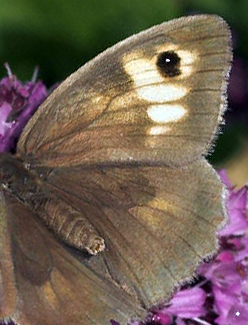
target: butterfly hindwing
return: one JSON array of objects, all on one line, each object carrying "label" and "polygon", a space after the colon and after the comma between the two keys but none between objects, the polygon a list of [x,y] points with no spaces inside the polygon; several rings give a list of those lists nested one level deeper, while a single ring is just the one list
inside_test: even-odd
[{"label": "butterfly hindwing", "polygon": [[147,308],[166,299],[170,294],[176,284],[187,278],[191,275],[202,258],[210,255],[215,251],[216,245],[215,232],[225,218],[225,211],[223,207],[224,189],[212,167],[203,158],[184,168],[173,169],[166,167],[141,167],[137,169],[128,167],[119,168],[109,167],[101,168],[97,167],[83,168],[62,168],[54,171],[49,179],[49,185],[57,189],[60,199],[70,203],[72,207],[81,213],[82,218],[86,218],[93,226],[104,240],[106,247],[104,251],[87,261],[96,271],[106,274],[116,282],[120,287],[138,298],[142,305]]},{"label": "butterfly hindwing", "polygon": [[[0,317],[6,320],[10,318],[18,325],[63,325],[77,324],[88,325],[92,324],[101,325],[109,325],[112,318],[124,325],[133,316],[144,315],[144,311],[133,297],[120,290],[112,281],[104,278],[79,261],[60,243],[54,237],[44,226],[37,217],[22,204],[5,193],[1,206],[6,211],[1,217],[1,239],[5,239],[3,232],[3,225],[8,224],[9,232],[5,232],[5,237],[10,237],[10,254],[1,261],[1,279],[5,279],[1,283],[1,296]],[[8,269],[3,267],[3,263],[8,264]],[[1,254],[7,251],[3,250]]]}]

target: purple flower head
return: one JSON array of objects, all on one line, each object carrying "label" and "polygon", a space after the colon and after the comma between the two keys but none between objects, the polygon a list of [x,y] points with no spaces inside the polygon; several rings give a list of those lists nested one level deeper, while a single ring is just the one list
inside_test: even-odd
[{"label": "purple flower head", "polygon": [[47,96],[47,89],[41,81],[36,82],[35,80],[27,82],[23,84],[12,73],[7,63],[6,66],[8,73],[8,77],[3,78],[0,82],[0,152],[14,151],[15,149],[16,142],[26,124],[35,111]]},{"label": "purple flower head", "polygon": [[201,266],[199,272],[211,281],[212,285],[212,293],[215,301],[213,307],[218,316],[215,320],[216,324],[223,325],[229,324],[232,325],[239,325],[248,324],[248,237],[248,210],[248,191],[246,186],[238,190],[232,189],[229,194],[227,205],[229,213],[229,222],[225,228],[219,232],[221,246],[221,250],[214,260],[207,264]]}]

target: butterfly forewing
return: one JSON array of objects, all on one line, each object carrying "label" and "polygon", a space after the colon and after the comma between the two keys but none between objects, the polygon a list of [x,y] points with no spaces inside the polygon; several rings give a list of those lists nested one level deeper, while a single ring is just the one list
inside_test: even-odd
[{"label": "butterfly forewing", "polygon": [[183,165],[206,151],[221,119],[225,104],[226,78],[229,70],[231,57],[229,28],[226,23],[217,16],[191,16],[162,24],[128,39],[107,50],[73,74],[49,97],[29,123],[21,137],[18,147],[18,154],[40,165],[57,166],[129,163]]}]

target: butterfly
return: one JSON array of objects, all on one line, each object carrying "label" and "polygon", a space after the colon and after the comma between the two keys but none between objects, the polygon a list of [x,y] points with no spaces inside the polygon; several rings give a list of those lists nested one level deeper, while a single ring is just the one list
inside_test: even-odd
[{"label": "butterfly", "polygon": [[163,23],[131,37],[108,49],[71,75],[47,98],[27,124],[20,137],[15,156],[5,153],[0,156],[1,191],[0,256],[0,320],[10,320],[21,325],[91,324],[108,325],[111,318],[123,324],[132,318],[144,316],[151,306],[167,301],[175,287],[191,277],[201,259],[211,256],[217,249],[216,231],[223,224],[226,215],[224,201],[225,189],[216,173],[205,157],[218,130],[226,104],[226,87],[232,57],[229,27],[220,17],[213,15],[197,15],[181,18]]}]

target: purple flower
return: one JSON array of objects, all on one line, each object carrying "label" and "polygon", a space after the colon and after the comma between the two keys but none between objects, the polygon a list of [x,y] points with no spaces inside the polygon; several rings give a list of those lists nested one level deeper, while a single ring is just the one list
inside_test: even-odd
[{"label": "purple flower", "polygon": [[215,320],[216,324],[223,325],[229,324],[231,325],[248,324],[248,221],[247,217],[248,199],[248,189],[244,187],[239,190],[234,189],[230,191],[229,198],[227,204],[229,215],[229,222],[225,228],[219,232],[221,246],[221,250],[214,260],[199,267],[199,273],[211,281],[212,285],[212,293],[215,301],[213,307],[218,316]]},{"label": "purple flower", "polygon": [[6,65],[8,73],[8,77],[3,78],[0,82],[0,152],[14,151],[16,142],[26,124],[35,111],[47,96],[47,89],[41,81],[36,82],[34,81],[30,81],[23,84],[12,74],[8,66]]},{"label": "purple flower", "polygon": [[171,300],[169,306],[162,309],[158,312],[153,315],[151,320],[156,323],[159,323],[163,325],[168,325],[172,324],[173,319],[173,315],[177,317],[177,324],[186,324],[182,319],[188,319],[192,318],[193,319],[205,314],[204,304],[206,297],[206,293],[199,287],[195,286],[195,287],[182,290],[178,291]]}]

